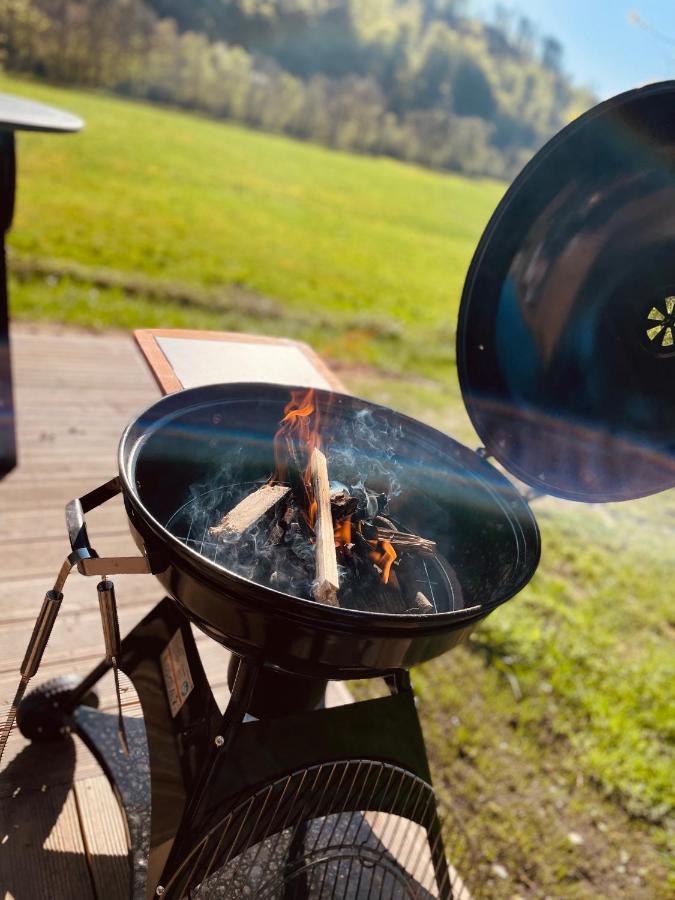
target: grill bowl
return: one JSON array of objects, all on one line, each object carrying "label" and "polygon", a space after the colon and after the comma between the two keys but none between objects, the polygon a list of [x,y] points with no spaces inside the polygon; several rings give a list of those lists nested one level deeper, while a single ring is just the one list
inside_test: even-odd
[{"label": "grill bowl", "polygon": [[237,654],[258,657],[286,671],[330,678],[360,677],[429,660],[464,639],[483,617],[523,588],[539,562],[539,535],[533,515],[515,488],[492,466],[449,437],[398,412],[349,396],[316,390],[314,399],[321,418],[321,435],[330,462],[349,452],[354,466],[376,480],[393,471],[400,490],[392,500],[392,512],[411,529],[434,540],[455,569],[464,597],[463,606],[422,616],[332,608],[254,582],[210,559],[166,527],[194,494],[196,487],[219,483],[225,477],[241,481],[261,481],[274,469],[273,440],[292,388],[258,383],[211,385],[168,395],[144,411],[124,430],[119,451],[119,469],[131,532],[138,546],[153,561],[153,570],[167,591],[198,627]]}]

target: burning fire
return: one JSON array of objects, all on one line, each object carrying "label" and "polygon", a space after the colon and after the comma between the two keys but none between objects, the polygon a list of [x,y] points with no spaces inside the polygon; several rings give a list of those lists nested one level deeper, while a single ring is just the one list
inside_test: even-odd
[{"label": "burning fire", "polygon": [[[315,403],[315,389],[309,389],[305,392],[299,391],[292,391],[290,400],[284,408],[284,416],[275,437],[275,446],[277,441],[293,439],[300,445],[304,445],[309,456],[314,448],[320,448],[321,442],[319,428],[320,419],[318,410]],[[310,420],[314,414],[314,422]]]},{"label": "burning fire", "polygon": [[352,531],[351,514],[335,523],[334,532],[336,548],[346,544],[351,544],[352,540]]},{"label": "burning fire", "polygon": [[[317,504],[312,487],[310,462],[313,450],[321,449],[320,418],[314,389],[292,391],[290,400],[284,408],[284,415],[274,439],[275,462],[276,466],[273,480],[277,482],[290,483],[294,492],[299,498],[301,510],[310,529],[314,532],[317,512]],[[371,561],[380,568],[382,582],[388,584],[392,565],[398,556],[391,543],[385,540],[368,540],[373,549],[368,554]],[[361,522],[352,522],[353,513],[334,521],[334,537],[336,549],[344,551],[352,546],[353,528],[361,533]]]},{"label": "burning fire", "polygon": [[382,571],[381,580],[387,585],[389,579],[392,565],[397,556],[393,546],[389,541],[385,540],[378,541],[374,540],[368,542],[375,548],[369,553],[369,557]]},{"label": "burning fire", "polygon": [[[319,413],[315,403],[315,389],[309,389],[305,391],[296,390],[291,392],[291,398],[284,408],[284,415],[274,439],[274,447],[276,467],[273,480],[277,482],[290,482],[295,492],[302,495],[300,506],[309,526],[313,529],[316,517],[317,505],[314,498],[311,484],[310,461],[312,452],[315,448],[320,450],[321,442],[319,428]],[[294,474],[297,482],[297,473],[301,473],[302,484],[292,484]]]}]

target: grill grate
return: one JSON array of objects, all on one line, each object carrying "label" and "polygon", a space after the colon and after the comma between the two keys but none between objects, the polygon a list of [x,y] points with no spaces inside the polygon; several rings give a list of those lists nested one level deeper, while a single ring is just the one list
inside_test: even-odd
[{"label": "grill grate", "polygon": [[[244,496],[260,485],[253,482],[232,483],[225,488],[214,488],[193,496],[176,510],[168,520],[165,527],[188,547],[212,562],[227,569],[234,569],[238,573],[255,581],[260,579],[260,552],[255,545],[257,537],[255,528],[249,536],[254,543],[247,558],[242,554],[237,553],[233,545],[209,535],[209,528],[220,521],[224,514]],[[416,565],[415,585],[432,603],[434,613],[463,609],[463,600],[455,589],[456,576],[445,569],[449,565],[438,557],[421,557]],[[401,613],[400,605],[394,605],[381,592],[376,596],[368,595],[363,603],[352,607],[387,613]],[[395,523],[402,532],[406,529],[399,523]],[[303,570],[302,577],[307,577]]]},{"label": "grill grate", "polygon": [[471,894],[463,878],[476,872],[470,845],[464,831],[447,817],[442,825],[438,815],[435,795],[430,785],[405,770],[381,762],[361,759],[327,763],[297,771],[266,786],[240,801],[208,832],[164,889],[167,897],[279,900],[396,900],[443,898],[470,900]]},{"label": "grill grate", "polygon": [[240,483],[231,485],[229,491],[222,488],[211,489],[193,497],[177,509],[167,521],[166,528],[186,545],[217,564],[222,564],[221,557],[225,547],[222,541],[214,539],[209,533],[209,527],[220,520],[226,507],[233,505],[231,499],[238,491],[243,494],[247,488],[253,489],[254,483]]}]

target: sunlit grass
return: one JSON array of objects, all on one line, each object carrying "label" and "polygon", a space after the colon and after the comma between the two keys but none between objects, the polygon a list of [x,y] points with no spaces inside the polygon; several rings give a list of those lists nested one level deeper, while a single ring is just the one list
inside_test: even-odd
[{"label": "sunlit grass", "polygon": [[20,93],[67,108],[86,119],[86,129],[76,136],[26,135],[19,136],[19,203],[10,245],[21,254],[43,256],[208,285],[240,285],[298,308],[334,311],[336,317],[366,310],[429,333],[454,327],[462,282],[478,237],[504,188],[498,183],[438,174],[389,160],[358,157],[210,121],[199,117],[94,94],[54,89],[0,77],[0,89]]}]

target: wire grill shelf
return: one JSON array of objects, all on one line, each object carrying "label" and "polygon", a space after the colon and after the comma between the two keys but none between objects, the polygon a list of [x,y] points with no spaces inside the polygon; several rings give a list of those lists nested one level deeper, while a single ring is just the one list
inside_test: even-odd
[{"label": "wire grill shelf", "polygon": [[433,898],[468,900],[478,894],[469,891],[465,878],[476,871],[473,851],[463,828],[447,814],[440,820],[433,787],[405,770],[379,761],[357,759],[323,764],[302,769],[262,787],[241,800],[215,823],[165,887],[166,896],[230,900],[249,897],[264,900],[426,900]]}]

